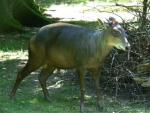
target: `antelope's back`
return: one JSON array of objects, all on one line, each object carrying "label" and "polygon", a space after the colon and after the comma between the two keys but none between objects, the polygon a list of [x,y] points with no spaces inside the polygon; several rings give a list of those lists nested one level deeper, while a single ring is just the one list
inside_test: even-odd
[{"label": "antelope's back", "polygon": [[[92,36],[94,32],[91,30],[75,25],[64,23],[55,23],[57,24],[53,24],[42,27],[37,34],[36,38],[36,42],[40,43],[39,44],[39,46],[43,46],[45,49],[46,59],[48,59],[49,63],[52,63],[56,65],[57,67],[64,68],[74,67],[77,63],[82,63],[84,58],[85,60],[86,58],[84,57],[88,57],[87,55],[94,51],[95,48],[93,43],[95,43],[97,38],[98,37],[92,37]],[[92,49],[89,49],[90,48]]]}]

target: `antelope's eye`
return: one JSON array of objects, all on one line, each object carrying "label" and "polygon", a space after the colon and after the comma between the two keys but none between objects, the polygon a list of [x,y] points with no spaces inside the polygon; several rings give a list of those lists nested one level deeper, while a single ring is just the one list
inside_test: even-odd
[{"label": "antelope's eye", "polygon": [[129,34],[125,33],[125,37],[128,37],[128,35]]}]

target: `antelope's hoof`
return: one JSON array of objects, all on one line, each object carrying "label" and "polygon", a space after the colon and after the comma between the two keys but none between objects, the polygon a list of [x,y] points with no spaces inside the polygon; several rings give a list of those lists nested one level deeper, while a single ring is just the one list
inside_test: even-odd
[{"label": "antelope's hoof", "polygon": [[16,98],[14,93],[11,93],[9,96],[10,101],[11,100],[15,100]]},{"label": "antelope's hoof", "polygon": [[85,113],[85,108],[83,103],[81,103],[80,106],[80,111],[81,113]]},{"label": "antelope's hoof", "polygon": [[51,98],[49,96],[45,96],[45,100],[48,102],[51,102]]},{"label": "antelope's hoof", "polygon": [[97,110],[101,112],[104,110],[103,106],[102,106],[98,104],[97,106]]},{"label": "antelope's hoof", "polygon": [[16,100],[16,96],[9,96],[9,98],[11,101],[15,101]]}]

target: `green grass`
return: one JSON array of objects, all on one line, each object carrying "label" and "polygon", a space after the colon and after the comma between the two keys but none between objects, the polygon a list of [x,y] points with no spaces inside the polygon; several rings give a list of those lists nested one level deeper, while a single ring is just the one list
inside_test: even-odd
[{"label": "green grass", "polygon": [[88,1],[86,0],[42,0],[44,1],[40,0],[37,0],[35,1],[43,6],[45,6],[55,4],[74,4],[85,3]]},{"label": "green grass", "polygon": [[[35,1],[39,6],[43,8],[47,8],[51,6],[52,5],[59,5],[63,4],[74,5],[81,4],[85,4],[85,5],[92,1],[92,0],[91,1],[89,0],[35,0]],[[97,2],[97,4],[104,3],[108,3],[106,4],[113,3],[130,3],[134,1],[130,0],[93,0],[93,1],[96,5]],[[136,0],[138,2],[142,2],[140,0]],[[122,9],[121,7],[120,9]]]},{"label": "green grass", "polygon": [[26,50],[27,49],[28,41],[36,32],[37,30],[37,28],[24,28],[24,32],[16,33],[11,33],[7,34],[9,33],[5,34],[0,34],[0,51],[6,51],[4,52],[9,51],[15,51]]},{"label": "green grass", "polygon": [[[16,76],[19,69],[24,66],[27,59],[27,49],[28,41],[35,33],[36,29],[28,29],[28,31],[18,34],[19,33],[1,34],[0,43],[0,113],[79,113],[79,102],[80,96],[78,80],[74,75],[74,78],[68,73],[61,72],[60,74],[57,73],[52,75],[48,80],[47,85],[51,98],[51,102],[48,102],[43,99],[43,94],[39,83],[37,77],[39,70],[33,73],[24,80],[17,91],[16,98],[15,100],[9,100],[9,94],[12,88],[15,81]],[[112,98],[115,94],[112,96],[102,90],[102,94],[104,98],[100,101],[104,101],[104,113],[150,113],[150,109],[148,104],[144,104],[143,102],[139,102],[135,100],[133,101],[128,98],[122,99],[116,98],[118,97]],[[101,113],[96,110],[95,98],[93,97],[95,93],[94,92],[93,87],[87,79],[86,86],[86,109],[87,109],[86,113]],[[77,22],[70,22],[72,23],[82,25],[91,28],[91,29],[96,27],[97,23]]]},{"label": "green grass", "polygon": [[[49,4],[49,5],[54,4],[73,4],[86,3],[90,1],[91,0],[35,0],[36,2],[44,5]],[[128,3],[133,1],[131,0],[96,0],[93,2],[101,2],[110,3],[115,2],[113,3],[117,2]],[[141,0],[136,0],[139,1]]]},{"label": "green grass", "polygon": [[[34,92],[35,87],[37,84],[34,86],[33,87],[31,83],[27,83],[27,81],[25,85],[23,82],[23,84],[19,91],[18,92],[17,96],[15,101],[9,100],[7,92],[3,91],[3,93],[0,97],[0,102],[1,100],[0,107],[0,111],[4,112],[5,113],[77,113],[78,109],[75,105],[75,104],[79,103],[76,101],[70,102],[64,94],[63,92],[68,91],[66,90],[61,90],[61,94],[59,94],[60,91],[58,92],[56,91],[58,94],[51,94],[52,98],[52,102],[50,103],[47,102],[43,100],[41,92],[42,91],[38,92]],[[4,84],[7,85],[8,85],[8,83]],[[26,88],[27,86],[28,88],[28,89]],[[31,80],[30,82],[32,82]],[[4,96],[5,95],[7,96]]]}]

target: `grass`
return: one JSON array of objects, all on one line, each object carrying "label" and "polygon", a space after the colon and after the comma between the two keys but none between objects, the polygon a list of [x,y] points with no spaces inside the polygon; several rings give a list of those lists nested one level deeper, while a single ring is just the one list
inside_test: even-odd
[{"label": "grass", "polygon": [[[115,3],[122,3],[120,4],[124,3],[122,4],[131,3],[134,1],[130,0],[90,0],[92,1],[88,0],[35,0],[36,4],[37,4],[41,7],[41,11],[43,11],[47,9],[45,8],[49,8],[53,5],[77,5],[81,4],[79,5],[83,4],[81,5],[86,6],[88,7],[89,3],[94,3],[95,5],[97,4],[96,8],[102,10],[114,12],[118,11],[116,12],[124,12],[128,10],[124,9],[126,8],[120,7],[109,6],[109,4],[114,4],[115,6]],[[133,2],[138,2],[138,3],[142,2],[140,0],[137,0]],[[106,6],[99,6],[102,4],[106,4]],[[44,9],[44,10],[42,9],[43,7]]]},{"label": "grass", "polygon": [[[48,80],[47,85],[51,98],[51,102],[46,102],[43,98],[43,94],[39,83],[37,77],[39,70],[33,73],[24,80],[17,91],[16,98],[15,100],[9,100],[9,94],[15,81],[16,75],[19,69],[24,66],[27,59],[27,47],[29,39],[34,35],[37,29],[28,29],[26,32],[18,34],[19,33],[1,34],[0,35],[0,90],[0,113],[80,113],[79,110],[79,87],[78,80],[75,75],[70,72],[62,71],[59,73],[54,73]],[[148,104],[145,104],[137,100],[132,101],[128,98],[122,99],[116,98],[118,97],[113,98],[114,94],[110,95],[106,92],[102,92],[103,98],[102,100],[104,104],[104,108],[105,108],[103,113],[150,113],[150,109]],[[86,105],[87,113],[100,113],[96,109],[95,99],[95,95],[93,86],[87,79],[86,86],[87,86],[86,91]],[[97,24],[95,23],[79,22],[71,22],[73,23],[82,25],[87,27],[94,28]]]},{"label": "grass", "polygon": [[[55,4],[75,4],[86,3],[90,1],[91,0],[34,0],[38,3],[43,5],[47,5],[50,4],[48,5]],[[131,0],[93,0],[94,2],[98,2],[102,3],[100,2],[107,3],[117,3],[115,2],[128,3],[133,1]],[[141,0],[136,0],[139,1]]]}]

